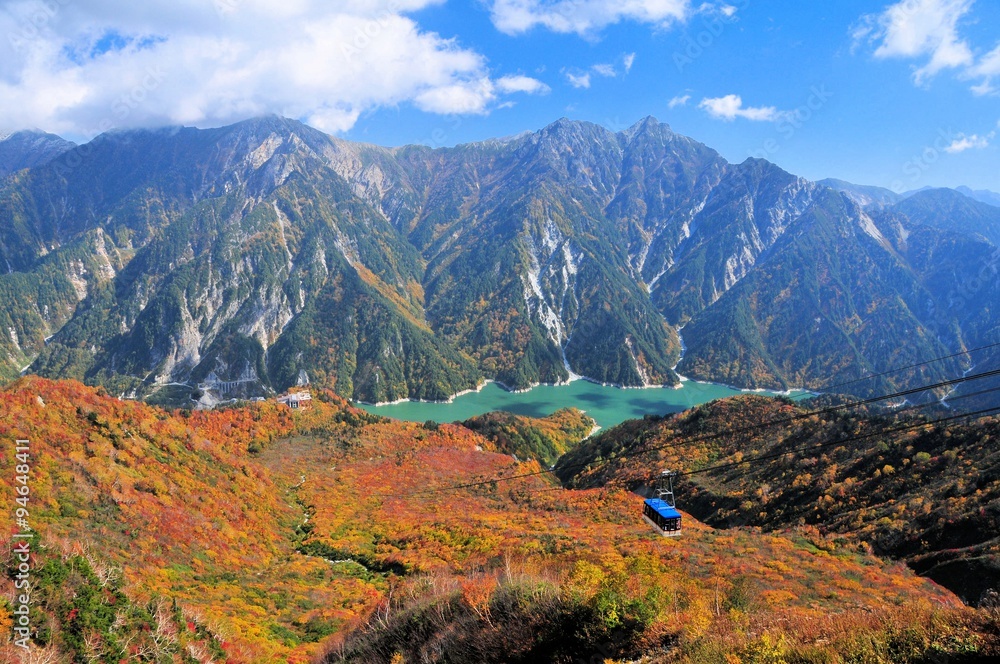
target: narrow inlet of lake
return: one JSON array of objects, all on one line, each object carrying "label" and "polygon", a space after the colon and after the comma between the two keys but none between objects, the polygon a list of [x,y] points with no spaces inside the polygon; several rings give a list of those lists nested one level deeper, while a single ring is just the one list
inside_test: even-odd
[{"label": "narrow inlet of lake", "polygon": [[[367,412],[396,419],[420,422],[431,420],[442,422],[460,421],[488,412],[498,410],[533,417],[544,417],[562,408],[574,407],[584,411],[603,428],[609,428],[629,419],[640,418],[647,414],[664,415],[679,412],[712,400],[747,393],[721,385],[684,381],[679,389],[667,388],[623,389],[602,385],[583,380],[577,380],[565,385],[551,386],[542,385],[525,392],[508,392],[494,383],[489,383],[480,391],[458,396],[449,403],[404,402],[378,406],[360,405]],[[796,399],[810,396],[808,392],[796,392],[791,397]]]}]

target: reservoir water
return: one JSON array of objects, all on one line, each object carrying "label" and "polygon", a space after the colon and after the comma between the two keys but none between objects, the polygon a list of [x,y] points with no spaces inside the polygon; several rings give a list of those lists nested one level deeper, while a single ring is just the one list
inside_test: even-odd
[{"label": "reservoir water", "polygon": [[[542,385],[525,392],[509,392],[494,383],[489,383],[480,391],[456,396],[451,403],[405,402],[377,406],[360,405],[367,412],[397,419],[421,422],[429,420],[440,422],[458,421],[491,411],[500,410],[533,417],[544,417],[561,408],[574,407],[584,411],[603,428],[609,428],[629,419],[640,418],[647,414],[663,415],[682,411],[715,399],[746,393],[723,385],[684,381],[679,389],[665,388],[625,389],[597,384],[584,380],[577,380],[568,384],[555,386]],[[804,398],[810,395],[806,392],[793,393],[792,398]]]}]

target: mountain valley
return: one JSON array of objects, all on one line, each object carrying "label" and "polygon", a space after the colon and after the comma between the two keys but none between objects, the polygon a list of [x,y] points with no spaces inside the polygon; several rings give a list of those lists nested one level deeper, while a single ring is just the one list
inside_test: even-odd
[{"label": "mountain valley", "polygon": [[[28,377],[0,390],[0,436],[30,441],[32,469],[30,520],[33,530],[31,641],[34,654],[57,661],[230,662],[573,662],[592,658],[660,663],[723,661],[727,653],[748,662],[870,661],[875,662],[986,661],[1000,651],[1000,615],[989,601],[974,609],[896,560],[896,556],[948,585],[947,563],[921,562],[938,547],[936,522],[963,529],[970,547],[958,564],[974,563],[973,546],[990,546],[991,526],[963,520],[981,510],[996,517],[995,476],[964,484],[955,470],[987,467],[981,446],[960,447],[957,440],[995,435],[997,420],[988,418],[952,430],[955,455],[936,456],[935,441],[950,434],[932,427],[910,439],[887,437],[849,467],[850,450],[786,455],[743,475],[728,470],[682,486],[683,534],[665,539],[640,519],[642,499],[627,489],[652,482],[664,462],[685,470],[728,451],[733,417],[762,431],[796,408],[781,400],[740,396],[668,419],[634,420],[581,444],[590,427],[582,414],[566,410],[542,421],[496,415],[468,424],[402,423],[368,415],[329,391],[317,392],[309,406],[294,411],[272,401],[213,411],[165,411],[76,383]],[[859,413],[855,419],[815,416],[778,445],[817,444],[814,438],[881,424]],[[16,558],[11,554],[0,582],[0,624],[12,625]],[[534,459],[566,450],[558,474],[574,459],[588,464],[564,487]],[[752,491],[787,472],[823,475],[814,507],[811,484],[771,485],[772,493]],[[14,455],[2,457],[3,509],[14,510]],[[672,428],[682,434],[675,451],[634,455],[656,445]],[[899,470],[888,484],[862,474],[874,463],[885,478],[890,462]],[[688,442],[692,432],[724,434],[712,443]],[[17,662],[17,647],[0,641],[0,657]],[[854,518],[864,526],[851,534],[842,530]]]},{"label": "mountain valley", "polygon": [[[8,273],[0,276],[3,374],[9,381],[23,370],[53,378],[76,378],[121,394],[176,405],[265,396],[308,383],[362,401],[440,400],[493,379],[515,390],[582,377],[621,386],[675,385],[679,374],[750,388],[821,390],[874,373],[1000,342],[993,309],[998,289],[997,209],[951,190],[922,191],[898,202],[844,194],[753,158],[737,165],[651,118],[617,134],[594,124],[561,120],[535,133],[448,148],[384,148],[338,140],[294,121],[270,117],[212,130],[175,129],[110,132],[81,147],[63,143],[51,161],[52,139],[19,146],[9,163],[35,165],[8,175],[0,184],[1,249]],[[983,352],[865,384],[870,391],[932,383],[970,367],[997,363],[998,353]],[[688,346],[681,359],[680,329]]]}]

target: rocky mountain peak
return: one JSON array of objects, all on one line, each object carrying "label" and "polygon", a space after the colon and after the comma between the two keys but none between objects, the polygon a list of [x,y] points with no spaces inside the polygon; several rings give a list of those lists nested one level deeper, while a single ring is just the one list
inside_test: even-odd
[{"label": "rocky mountain peak", "polygon": [[56,135],[34,130],[28,130],[10,133],[5,136],[0,136],[0,177],[16,171],[46,163],[73,148],[75,144]]},{"label": "rocky mountain peak", "polygon": [[625,144],[631,144],[636,137],[641,135],[654,136],[661,138],[667,138],[673,136],[674,134],[669,125],[658,121],[654,116],[650,115],[642,119],[626,129],[622,130],[619,134],[622,138]]},{"label": "rocky mountain peak", "polygon": [[[0,348],[11,359],[0,367],[13,376],[28,364],[42,375],[78,377],[144,395],[156,380],[198,383],[214,370],[227,390],[253,368],[255,390],[285,389],[307,370],[311,381],[364,401],[446,397],[488,376],[518,389],[579,374],[608,384],[639,385],[672,383],[680,346],[673,326],[684,324],[688,350],[679,369],[686,375],[752,387],[818,387],[869,371],[953,352],[928,331],[904,357],[886,352],[879,329],[901,337],[928,324],[927,302],[948,294],[956,277],[950,273],[924,279],[936,267],[907,261],[929,256],[957,230],[965,233],[962,252],[991,257],[983,238],[996,237],[995,208],[935,190],[911,198],[895,226],[828,189],[798,177],[761,158],[730,165],[715,151],[650,116],[617,133],[597,124],[563,118],[536,132],[509,141],[485,141],[448,148],[384,148],[336,139],[294,120],[269,115],[217,129],[174,128],[112,132],[94,141],[64,168],[38,167],[10,184],[13,194],[0,201],[0,267],[42,280],[48,310],[18,306],[39,296],[18,280],[0,310],[13,334]],[[995,322],[955,320],[966,345],[979,343]],[[977,293],[984,303],[996,298],[990,284]],[[99,244],[87,239],[96,227],[107,233]],[[948,265],[976,264],[956,257]]]}]

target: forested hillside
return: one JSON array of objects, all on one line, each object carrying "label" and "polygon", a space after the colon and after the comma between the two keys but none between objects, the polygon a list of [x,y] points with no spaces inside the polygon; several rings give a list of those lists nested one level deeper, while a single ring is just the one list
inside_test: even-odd
[{"label": "forested hillside", "polygon": [[[21,379],[0,392],[0,439],[4,444],[2,510],[13,511],[13,439],[29,438],[32,451],[30,521],[38,538],[33,568],[38,588],[33,616],[35,653],[79,661],[211,662],[341,661],[568,662],[583,658],[708,662],[732,653],[745,661],[839,661],[912,662],[998,652],[996,613],[964,607],[957,597],[890,560],[877,557],[864,541],[837,534],[838,515],[825,498],[803,526],[785,525],[771,533],[745,527],[715,529],[686,514],[683,538],[668,541],[640,519],[641,499],[616,482],[602,488],[563,489],[534,461],[520,461],[462,425],[400,423],[366,415],[329,392],[318,392],[309,406],[296,412],[270,402],[211,412],[166,411],[109,396],[79,383]],[[796,408],[779,401],[737,399],[690,413],[669,426],[697,426],[707,431]],[[894,491],[908,467],[890,455],[866,492]],[[634,445],[632,434],[654,426],[650,421],[630,423],[577,448],[582,452],[615,439]],[[979,458],[963,450],[954,461],[916,458],[925,447],[917,438],[907,454],[927,472]],[[579,429],[565,412],[548,422],[518,421],[517,431]],[[681,506],[697,513],[709,496],[685,487]],[[946,519],[977,502],[989,511],[990,500],[967,493],[964,501],[942,513]],[[628,470],[606,452],[608,479]],[[0,622],[10,624],[10,605],[2,604]],[[3,576],[3,594],[10,596],[12,576]],[[602,485],[594,471],[578,481]],[[850,429],[867,426],[861,419],[839,424]],[[643,468],[621,480],[641,482]],[[17,652],[6,642],[5,658]]]},{"label": "forested hillside", "polygon": [[825,535],[864,545],[879,555],[906,561],[913,569],[947,587],[974,605],[1000,586],[1000,449],[996,444],[1000,423],[995,416],[968,421],[947,410],[889,413],[870,412],[867,408],[832,406],[826,399],[800,403],[749,396],[710,403],[673,418],[636,420],[599,435],[563,456],[555,471],[571,487],[620,486],[634,489],[648,484],[658,468],[681,471],[681,504],[701,521],[719,528],[756,527],[779,532],[798,526],[813,525]]},{"label": "forested hillside", "polygon": [[[103,386],[116,394],[184,406],[271,395],[307,383],[371,403],[407,398],[441,400],[493,378],[514,390],[581,377],[626,386],[677,385],[677,373],[747,387],[827,389],[864,376],[1000,342],[997,209],[951,190],[927,190],[900,202],[868,189],[811,183],[759,158],[731,165],[713,150],[650,118],[618,133],[590,123],[560,120],[536,132],[449,148],[385,148],[335,139],[295,121],[270,116],[208,131],[184,128],[112,132],[78,148],[43,136],[17,143],[18,171],[0,177],[0,252],[7,270],[0,277],[0,379],[11,380],[24,371]],[[942,380],[973,366],[998,366],[995,348],[864,384],[872,392]]]}]

